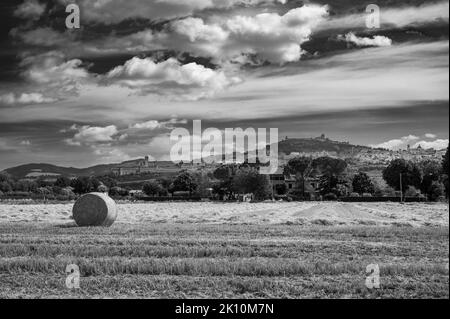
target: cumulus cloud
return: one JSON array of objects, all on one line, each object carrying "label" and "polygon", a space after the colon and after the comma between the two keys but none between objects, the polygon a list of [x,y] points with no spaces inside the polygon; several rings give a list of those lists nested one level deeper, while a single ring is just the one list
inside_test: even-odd
[{"label": "cumulus cloud", "polygon": [[158,63],[149,58],[142,59],[137,57],[134,57],[123,65],[115,68],[108,73],[105,78],[108,83],[114,83],[134,89],[142,93],[150,93],[158,95],[182,97],[188,99],[194,100],[210,96],[216,92],[221,91],[233,84],[237,83],[241,80],[237,78],[228,78],[223,71],[210,69],[196,63],[182,64],[174,58]]},{"label": "cumulus cloud", "polygon": [[430,149],[441,150],[447,148],[449,144],[449,139],[437,139],[435,134],[428,133],[424,136],[429,139],[436,139],[432,141],[419,141],[420,137],[413,135],[406,136],[399,139],[395,139],[376,145],[370,145],[376,148],[381,148],[393,150],[406,149],[409,145],[413,148],[418,148],[419,146],[425,149]]},{"label": "cumulus cloud", "polygon": [[87,70],[81,67],[83,61],[76,59],[66,61],[63,53],[51,51],[37,56],[31,56],[25,57],[21,63],[21,66],[28,68],[23,74],[26,79],[39,84],[54,85],[59,86],[64,85],[70,88],[75,85],[81,80],[89,78],[89,74]]},{"label": "cumulus cloud", "polygon": [[[250,59],[259,63],[268,61],[277,64],[298,61],[304,53],[300,45],[309,40],[312,30],[327,14],[327,6],[306,5],[289,11],[283,15],[276,13],[267,13],[245,16],[218,16],[211,22],[191,17],[176,20],[159,32],[148,30],[126,36],[120,37],[121,41],[95,41],[81,45],[70,33],[59,33],[49,28],[40,28],[24,32],[17,30],[12,33],[28,44],[50,47],[57,46],[63,47],[67,45],[66,49],[72,57],[77,52],[124,52],[124,47],[131,52],[158,48],[190,53],[194,56],[210,58],[222,68],[214,69],[195,62],[183,64],[173,57],[157,63],[151,58],[134,57],[121,66],[117,66],[104,76],[98,77],[90,74],[80,59],[68,59],[65,53],[52,51],[34,56],[30,54],[24,56],[21,66],[25,70],[22,74],[26,80],[37,85],[54,99],[65,99],[69,96],[77,94],[83,84],[94,84],[118,85],[135,90],[137,94],[161,96],[175,100],[197,100],[211,97],[235,84],[241,83],[242,79],[235,75],[237,68],[231,62],[247,63]],[[218,1],[214,0],[212,6],[233,6],[239,1]],[[118,5],[125,4],[120,1],[91,1],[101,7],[114,2]],[[251,5],[267,1],[251,1],[246,3]],[[165,4],[172,3],[172,0],[167,0]]]},{"label": "cumulus cloud", "polygon": [[208,23],[200,18],[188,18],[176,21],[171,24],[172,32],[165,43],[163,37],[160,41],[168,45],[169,40],[173,48],[190,52],[196,55],[211,57],[218,61],[238,60],[244,55],[255,55],[261,60],[279,64],[298,61],[304,52],[300,45],[309,40],[315,26],[321,22],[328,14],[328,6],[306,5],[299,8],[292,9],[283,15],[276,13],[263,13],[252,16],[215,17],[214,22]]},{"label": "cumulus cloud", "polygon": [[46,97],[40,93],[22,93],[20,94],[9,93],[1,95],[0,96],[0,104],[11,105],[21,105],[36,104],[51,103],[56,101],[57,100],[52,98]]},{"label": "cumulus cloud", "polygon": [[63,133],[74,132],[78,130],[78,125],[74,124],[71,127],[63,129],[62,129],[58,132]]},{"label": "cumulus cloud", "polygon": [[14,12],[14,15],[21,18],[35,20],[39,19],[45,11],[46,9],[46,4],[43,4],[36,0],[27,0],[24,2],[19,6],[17,8]]},{"label": "cumulus cloud", "polygon": [[399,139],[395,139],[375,145],[370,145],[375,148],[380,148],[393,150],[397,150],[402,148],[406,148],[408,144],[413,142],[419,140],[419,136],[410,135],[406,136]]},{"label": "cumulus cloud", "polygon": [[152,120],[153,121],[149,121],[142,123],[138,123],[132,126],[131,128],[136,129],[144,129],[153,130],[157,129],[161,127],[161,125],[158,121]]},{"label": "cumulus cloud", "polygon": [[[69,96],[77,94],[82,85],[88,83],[92,78],[88,71],[82,66],[82,61],[78,59],[67,60],[64,54],[53,51],[33,56],[29,55],[25,55],[20,65],[24,70],[21,76],[27,81],[26,85],[30,85],[36,90],[41,91],[45,91],[46,97],[39,93],[25,93],[17,95],[14,100],[19,104],[39,104],[46,103],[68,98]],[[6,100],[10,102],[13,100],[11,95],[7,95]]]},{"label": "cumulus cloud", "polygon": [[384,47],[391,46],[392,44],[392,40],[387,37],[383,36],[374,36],[373,38],[365,37],[359,37],[354,34],[355,33],[350,32],[344,36],[339,36],[339,39],[348,43],[350,43],[360,47]]},{"label": "cumulus cloud", "polygon": [[[265,13],[242,15],[219,15],[208,18],[185,16],[168,23],[159,31],[148,29],[122,36],[112,35],[101,38],[91,38],[81,42],[75,38],[75,34],[70,32],[61,33],[48,27],[42,27],[31,30],[14,29],[11,34],[25,43],[35,46],[56,47],[70,56],[113,54],[120,52],[138,53],[144,51],[164,49],[190,53],[195,56],[211,58],[217,63],[231,60],[238,61],[245,61],[245,56],[254,55],[261,60],[280,64],[288,62],[298,61],[304,52],[300,45],[309,40],[314,28],[328,16],[328,7],[310,4],[301,7],[293,9],[282,15],[278,13]],[[236,3],[248,3],[252,5],[267,1],[214,0],[214,6],[218,5],[227,7]],[[114,1],[92,1],[86,2],[85,6],[93,6],[97,8],[115,4],[121,6],[121,1]],[[205,1],[211,3],[211,0],[188,1],[184,4],[168,0],[155,2],[158,4],[195,5],[195,3]],[[117,14],[121,17],[130,10],[118,10]],[[94,11],[84,9],[84,18]],[[135,2],[124,1],[123,5],[130,5],[135,6]],[[156,3],[146,1],[145,8],[150,7]],[[101,17],[107,16],[102,10]]]},{"label": "cumulus cloud", "polygon": [[67,139],[65,141],[68,145],[75,146],[88,145],[98,143],[106,143],[114,141],[113,137],[119,133],[118,129],[115,125],[111,125],[106,127],[97,127],[85,126],[77,127],[77,132],[73,138]]},{"label": "cumulus cloud", "polygon": [[188,120],[184,120],[172,119],[168,121],[162,121],[152,120],[141,123],[137,123],[133,125],[130,126],[131,129],[148,130],[165,129],[171,129],[177,124],[186,124]]},{"label": "cumulus cloud", "polygon": [[425,149],[430,149],[441,150],[447,148],[449,145],[449,139],[438,139],[434,141],[421,141],[414,144],[413,148],[418,148],[419,146]]},{"label": "cumulus cloud", "polygon": [[[69,96],[76,95],[83,84],[87,84],[93,77],[82,65],[82,61],[78,59],[67,60],[62,52],[51,51],[46,53],[35,55],[28,53],[23,54],[20,68],[24,69],[21,74],[25,81],[22,87],[16,87],[16,91],[25,91],[32,90],[32,92],[0,92],[0,104],[9,105],[27,105],[53,103],[59,100],[68,98]],[[45,94],[39,92],[45,92]]]}]

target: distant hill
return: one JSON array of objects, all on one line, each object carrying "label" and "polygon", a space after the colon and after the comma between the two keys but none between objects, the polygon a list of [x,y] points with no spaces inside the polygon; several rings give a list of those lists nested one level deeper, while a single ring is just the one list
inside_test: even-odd
[{"label": "distant hill", "polygon": [[[21,178],[45,176],[56,176],[60,175],[69,176],[100,176],[110,173],[112,169],[121,166],[130,166],[137,165],[142,159],[127,161],[122,163],[99,165],[86,168],[62,167],[49,164],[28,164],[6,169],[5,172],[17,178]],[[318,138],[296,138],[284,140],[279,143],[279,153],[284,153],[288,155],[292,153],[300,153],[335,152],[340,156],[344,156],[354,152],[356,153],[364,149],[370,149],[366,146],[362,146],[352,145],[348,143],[333,141],[324,137]],[[163,167],[173,166],[173,164],[168,162],[158,162],[158,166]]]},{"label": "distant hill", "polygon": [[99,165],[81,169],[75,168],[62,167],[49,164],[28,164],[6,169],[5,172],[17,178],[35,177],[44,176],[57,176],[61,175],[68,176],[79,176],[104,175],[109,173],[111,169],[120,164]]},{"label": "distant hill", "polygon": [[315,138],[304,139],[296,138],[284,140],[279,143],[279,153],[284,153],[288,155],[292,153],[306,153],[329,152],[336,152],[337,154],[342,156],[354,152],[356,153],[362,150],[371,148],[366,146],[353,145],[349,143],[330,140],[325,137]]},{"label": "distant hill", "polygon": [[[41,176],[52,177],[61,175],[70,177],[83,176],[102,176],[110,173],[112,169],[121,166],[137,166],[143,159],[136,159],[120,163],[99,165],[85,168],[62,167],[49,164],[28,164],[15,167],[4,170],[7,173],[16,178],[35,178]],[[173,163],[165,161],[163,162],[158,162],[158,166],[161,168],[169,167],[173,166]]]}]

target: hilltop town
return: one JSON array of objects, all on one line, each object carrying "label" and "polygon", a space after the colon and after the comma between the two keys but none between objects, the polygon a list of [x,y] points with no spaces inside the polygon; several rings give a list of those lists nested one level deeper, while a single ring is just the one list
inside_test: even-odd
[{"label": "hilltop town", "polygon": [[[280,168],[284,167],[288,161],[296,157],[302,156],[314,158],[325,157],[339,158],[347,161],[353,170],[369,170],[378,169],[387,166],[393,159],[403,159],[414,162],[421,162],[425,160],[432,160],[441,161],[444,155],[446,150],[425,149],[421,147],[415,148],[408,147],[407,149],[394,151],[380,148],[373,148],[366,146],[353,145],[348,142],[333,141],[324,135],[319,137],[306,139],[290,138],[287,137],[279,143],[279,164]],[[126,162],[120,165],[114,167],[110,170],[114,175],[121,176],[147,174],[156,172],[160,173],[176,171],[183,169],[192,169],[213,168],[222,165],[223,161],[219,160],[211,164],[202,163],[196,164],[192,162],[182,162],[178,163],[150,161],[148,155],[145,158],[134,161]]]},{"label": "hilltop town", "polygon": [[[353,145],[348,142],[334,141],[323,134],[319,137],[313,138],[286,138],[279,142],[279,165],[281,170],[293,157],[304,156],[313,158],[326,157],[338,158],[346,161],[352,171],[376,171],[386,167],[393,159],[403,159],[417,163],[426,160],[441,161],[447,150],[423,149],[422,147],[405,149],[396,151],[359,145]],[[18,178],[35,178],[42,177],[55,178],[60,175],[71,176],[85,176],[92,175],[97,176],[111,174],[120,177],[146,175],[155,175],[162,176],[175,174],[182,170],[194,170],[213,169],[224,164],[219,158],[213,164],[186,162],[173,163],[169,161],[152,161],[148,155],[143,158],[116,164],[106,164],[83,169],[67,168],[44,164],[30,164],[4,170],[9,174]]]}]

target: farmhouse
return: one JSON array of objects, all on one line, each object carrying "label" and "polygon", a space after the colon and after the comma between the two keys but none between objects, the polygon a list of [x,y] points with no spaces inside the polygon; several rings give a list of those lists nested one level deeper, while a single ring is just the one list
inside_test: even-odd
[{"label": "farmhouse", "polygon": [[[284,174],[284,170],[281,166],[275,174],[270,175],[270,182],[273,190],[273,194],[278,195],[284,195],[279,193],[279,190],[283,188],[283,184],[285,187],[285,191],[288,192],[294,189],[296,186],[297,181],[294,175],[287,176]],[[318,189],[319,180],[316,178],[308,178],[306,181],[306,185],[311,187],[314,189]]]}]

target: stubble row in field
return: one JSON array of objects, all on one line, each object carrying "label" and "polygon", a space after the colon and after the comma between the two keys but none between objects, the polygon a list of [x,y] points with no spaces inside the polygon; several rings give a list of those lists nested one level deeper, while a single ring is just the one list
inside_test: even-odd
[{"label": "stubble row in field", "polygon": [[[327,226],[214,224],[132,224],[118,223],[109,229],[75,228],[59,225],[46,224],[2,223],[0,227],[0,297],[95,297],[182,298],[186,297],[301,298],[383,297],[406,298],[448,298],[448,271],[449,227],[411,227]],[[366,268],[368,264],[379,264],[381,272],[381,289],[371,291],[365,286]],[[78,264],[81,274],[80,290],[69,290],[65,284],[67,264]]]}]

